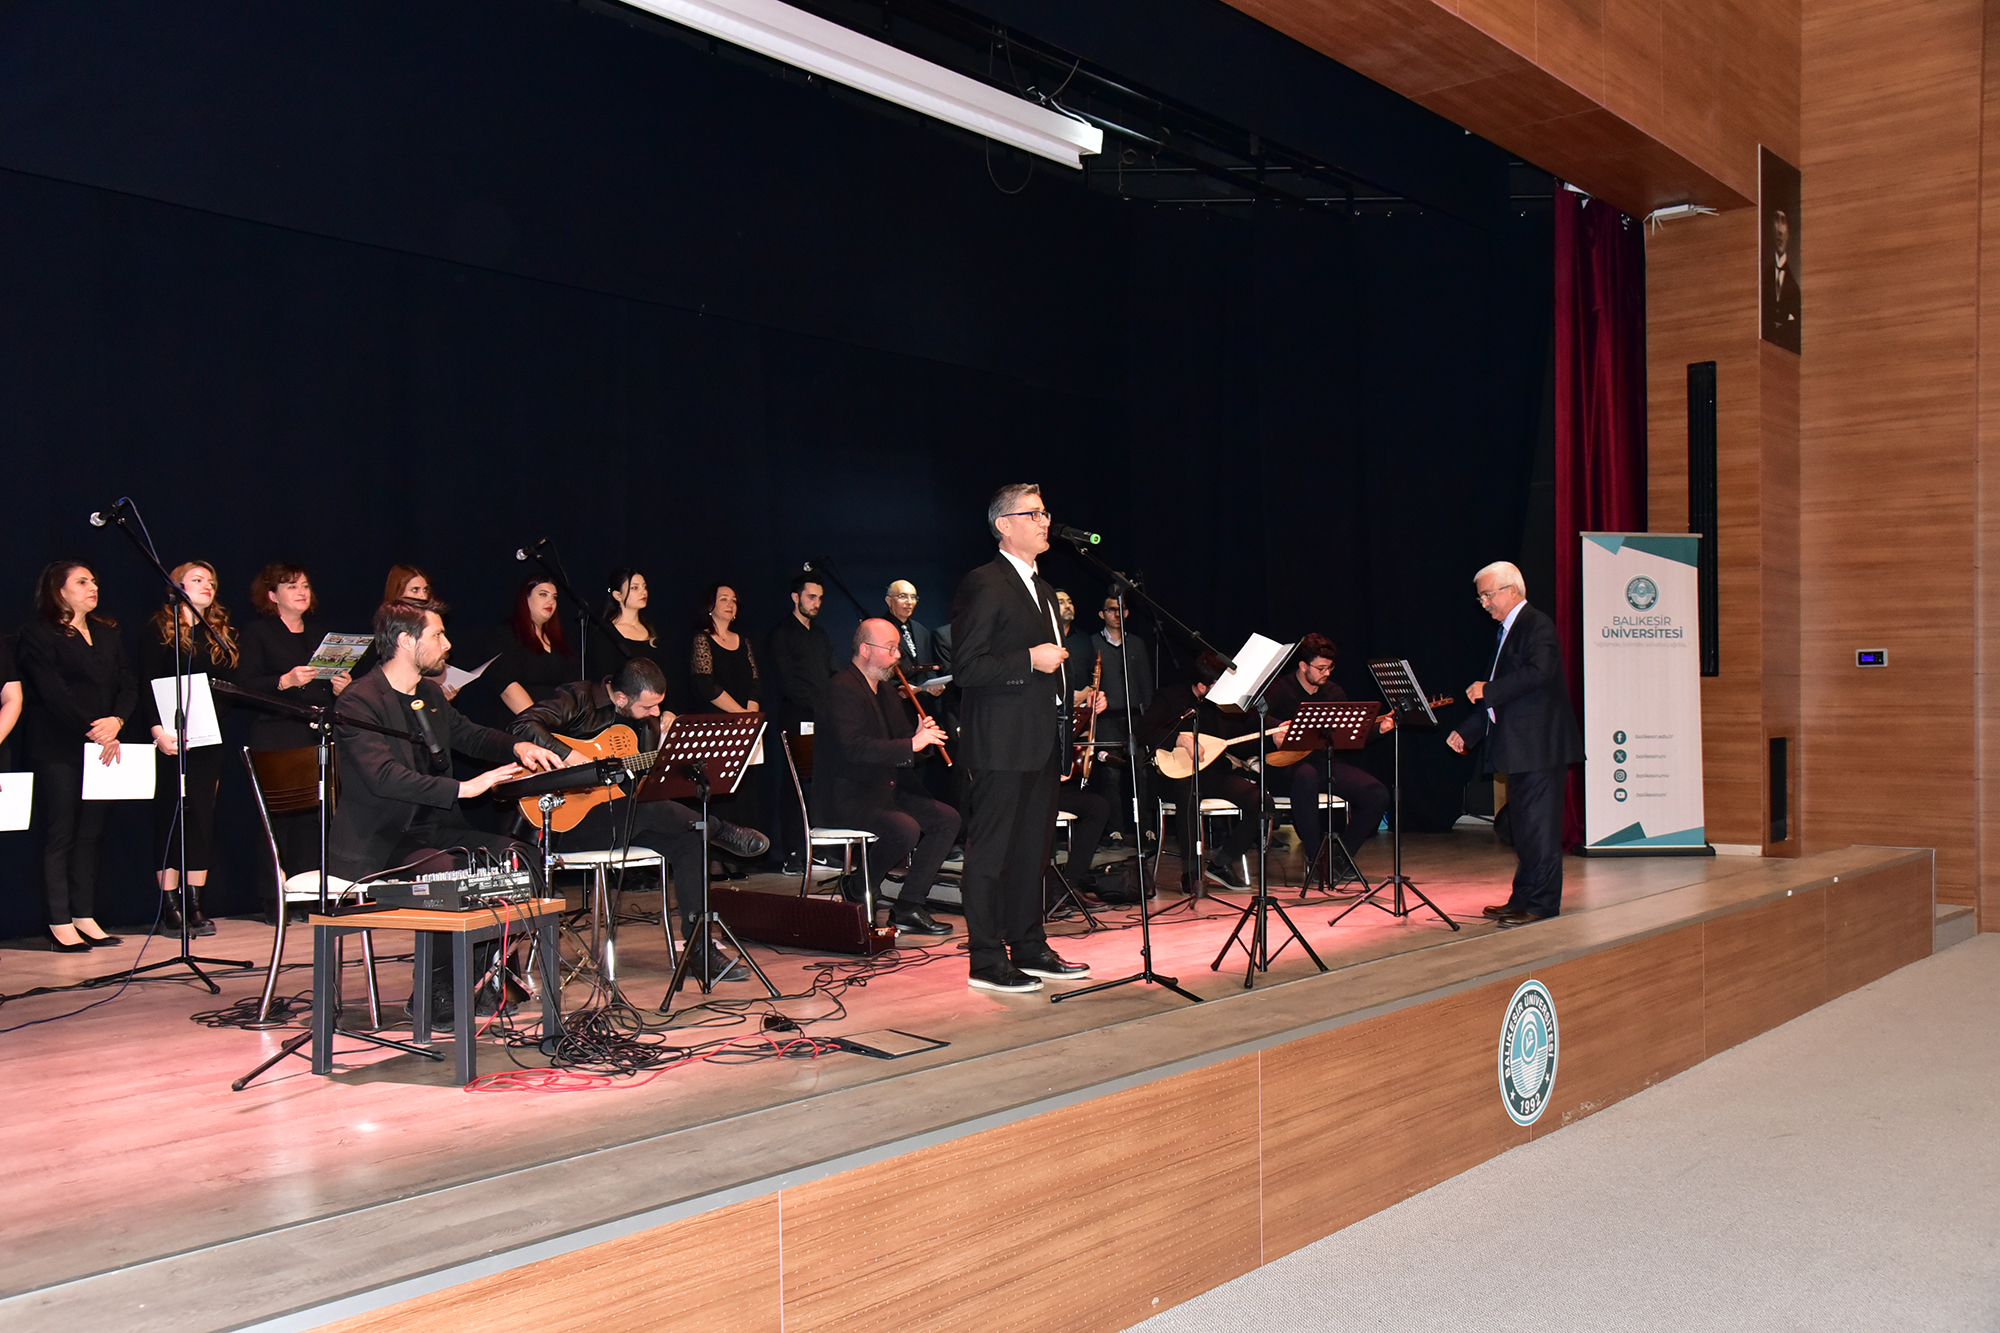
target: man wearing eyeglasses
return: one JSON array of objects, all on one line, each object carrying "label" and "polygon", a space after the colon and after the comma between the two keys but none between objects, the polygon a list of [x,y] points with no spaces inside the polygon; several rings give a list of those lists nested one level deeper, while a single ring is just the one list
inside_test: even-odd
[{"label": "man wearing eyeglasses", "polygon": [[932,630],[915,620],[914,615],[920,599],[915,585],[909,581],[898,579],[889,584],[885,596],[885,603],[892,618],[892,629],[899,641],[899,658],[902,669],[913,685],[934,696],[943,693],[944,684],[931,685],[923,683],[938,674],[942,659],[937,649]]},{"label": "man wearing eyeglasses", "polygon": [[1069,684],[1053,587],[1036,572],[1036,558],[1048,549],[1051,519],[1036,484],[1011,484],[997,491],[987,507],[989,530],[999,543],[998,558],[966,575],[954,599],[952,630],[954,674],[962,696],[961,764],[967,769],[969,808],[962,892],[970,950],[970,986],[1000,992],[1039,991],[1043,980],[1088,978],[1088,966],[1066,962],[1052,951],[1043,930],[1042,880],[1054,837],[1058,783],[1069,762]]},{"label": "man wearing eyeglasses", "polygon": [[1444,739],[1453,752],[1462,753],[1483,738],[1490,738],[1493,768],[1507,776],[1509,818],[1518,864],[1509,900],[1482,910],[1502,928],[1511,928],[1558,915],[1562,888],[1562,836],[1567,766],[1585,759],[1581,735],[1568,694],[1559,640],[1551,617],[1527,603],[1523,576],[1513,563],[1498,562],[1481,569],[1474,580],[1478,603],[1500,627],[1490,679],[1471,682],[1466,693],[1475,710]]},{"label": "man wearing eyeglasses", "polygon": [[915,775],[915,761],[928,747],[945,745],[945,732],[929,717],[914,726],[889,681],[893,681],[899,646],[894,626],[886,619],[870,618],[856,629],[850,663],[833,677],[822,693],[816,728],[814,805],[817,823],[873,832],[879,840],[866,850],[872,891],[879,902],[884,874],[908,856],[910,863],[899,898],[890,909],[890,919],[902,933],[919,936],[949,936],[951,928],[932,919],[925,905],[930,888],[958,832],[961,821],[956,810],[923,794]]}]

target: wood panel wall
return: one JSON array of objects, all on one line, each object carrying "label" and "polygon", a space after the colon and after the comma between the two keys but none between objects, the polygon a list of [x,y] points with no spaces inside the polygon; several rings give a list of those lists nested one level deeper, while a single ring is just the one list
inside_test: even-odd
[{"label": "wood panel wall", "polygon": [[[976,1326],[1022,1333],[1113,1333],[1530,1140],[1555,1131],[1930,952],[1933,927],[1930,860],[1914,860],[1178,1075],[324,1326],[331,1333],[659,1333],[767,1333],[864,1329],[874,1333]],[[1494,1066],[1502,1016],[1514,988],[1536,975],[1555,999],[1561,1037],[1557,1078],[1548,1109],[1531,1129],[1515,1125],[1502,1110]]]},{"label": "wood panel wall", "polygon": [[[1978,328],[1983,15],[1979,0],[1807,0],[1804,9],[1801,436],[1801,664],[1804,740],[1800,755],[1807,850],[1857,842],[1936,847],[1941,900],[1973,902],[1978,863],[1974,783],[1978,456]],[[1857,670],[1852,652],[1861,647],[1888,649],[1888,670]]]},{"label": "wood panel wall", "polygon": [[[2000,835],[1986,837],[1988,830],[2000,830],[2000,640],[1987,629],[2000,625],[2000,354],[1978,358],[1978,513],[1976,534],[1978,569],[1977,719],[1975,735],[1978,837],[1977,919],[1981,929],[2000,929]],[[1978,333],[1981,349],[2000,349],[2000,6],[1986,6],[1982,79],[1981,200]]]}]

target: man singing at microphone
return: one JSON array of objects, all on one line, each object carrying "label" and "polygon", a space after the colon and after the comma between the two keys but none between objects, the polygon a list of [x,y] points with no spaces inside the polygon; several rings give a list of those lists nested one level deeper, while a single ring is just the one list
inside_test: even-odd
[{"label": "man singing at microphone", "polygon": [[954,675],[962,693],[963,762],[968,772],[969,810],[962,891],[970,950],[970,986],[1004,992],[1039,991],[1042,979],[1088,978],[1088,966],[1065,962],[1049,947],[1043,929],[1042,879],[1054,833],[1058,784],[1069,759],[1069,698],[1053,588],[1036,573],[1035,558],[1049,548],[1050,518],[1037,484],[1004,485],[988,503],[988,529],[1000,544],[997,559],[969,573],[956,591],[952,623]]}]

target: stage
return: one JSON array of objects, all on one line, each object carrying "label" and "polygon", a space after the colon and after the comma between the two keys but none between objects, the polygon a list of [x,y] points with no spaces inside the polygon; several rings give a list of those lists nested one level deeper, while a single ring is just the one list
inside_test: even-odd
[{"label": "stage", "polygon": [[[330,1079],[290,1059],[240,1094],[228,1088],[289,1033],[203,1028],[188,1017],[255,993],[262,971],[227,975],[221,998],[174,980],[17,1000],[0,1007],[0,1027],[101,1005],[3,1038],[15,1089],[0,1117],[16,1149],[0,1259],[0,1321],[13,1330],[700,1328],[947,1327],[963,1322],[1020,1329],[1120,1329],[1931,952],[1937,925],[1929,851],[1857,847],[1796,861],[1744,857],[1568,860],[1564,917],[1500,933],[1477,912],[1504,897],[1513,859],[1482,826],[1408,839],[1405,868],[1464,929],[1454,932],[1424,909],[1401,921],[1366,907],[1330,927],[1343,901],[1280,899],[1331,971],[1320,976],[1295,943],[1246,992],[1240,951],[1210,971],[1242,894],[1190,906],[1163,893],[1154,938],[1156,965],[1206,1002],[1140,984],[1070,1002],[969,991],[957,941],[888,956],[835,1004],[822,995],[687,1017],[741,1024],[689,1032],[687,1041],[756,1033],[769,1008],[803,1021],[812,1038],[891,1028],[951,1042],[948,1048],[889,1062],[849,1053],[743,1064],[695,1063],[604,1089],[571,1092],[461,1091],[444,1064],[343,1040]],[[1548,1111],[1529,1129],[1502,1110],[1494,1064],[1503,1008],[1529,976],[1549,986],[1565,1039]],[[29,941],[0,951],[5,992],[101,974],[139,953],[127,947],[65,957]],[[647,1011],[662,1000],[666,957],[657,924],[621,927],[619,974],[626,998]],[[1137,970],[1139,933],[1064,923],[1056,947],[1107,979]],[[787,995],[806,993],[825,958],[753,946],[757,959]],[[244,959],[268,954],[269,926],[230,920],[198,952]],[[384,1000],[400,1006],[408,966],[382,965]],[[747,1003],[764,992],[753,982],[718,986],[715,998]],[[358,968],[348,968],[349,1023],[365,1019]],[[506,1047],[486,1045],[482,1075],[516,1067]],[[1386,838],[1361,858],[1371,877],[1387,870]],[[281,994],[310,989],[304,967],[286,973]],[[289,956],[306,963],[309,931],[298,929]],[[404,953],[409,937],[382,935],[384,953]]]}]

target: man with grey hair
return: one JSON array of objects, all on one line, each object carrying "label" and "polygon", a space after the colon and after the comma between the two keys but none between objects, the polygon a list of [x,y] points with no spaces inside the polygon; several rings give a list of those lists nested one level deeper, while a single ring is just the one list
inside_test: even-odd
[{"label": "man with grey hair", "polygon": [[999,488],[988,505],[987,522],[1000,547],[997,559],[967,574],[956,592],[952,622],[953,664],[962,699],[961,761],[968,773],[969,809],[962,891],[969,944],[970,986],[1004,993],[1040,990],[1042,978],[1077,979],[1090,975],[1087,966],[1065,962],[1049,947],[1043,928],[1042,880],[1053,840],[1058,784],[1069,763],[1069,693],[1053,588],[1038,574],[1034,560],[1049,547],[1051,520],[1037,485],[1013,484]]},{"label": "man with grey hair", "polygon": [[1503,929],[1559,915],[1562,889],[1562,841],[1567,767],[1585,758],[1580,733],[1568,694],[1559,639],[1551,617],[1527,603],[1523,575],[1511,562],[1496,562],[1481,569],[1474,579],[1478,604],[1500,625],[1490,679],[1471,682],[1466,693],[1475,710],[1446,737],[1447,746],[1460,754],[1484,738],[1490,739],[1493,768],[1507,777],[1509,817],[1518,864],[1508,901],[1483,909]]}]

